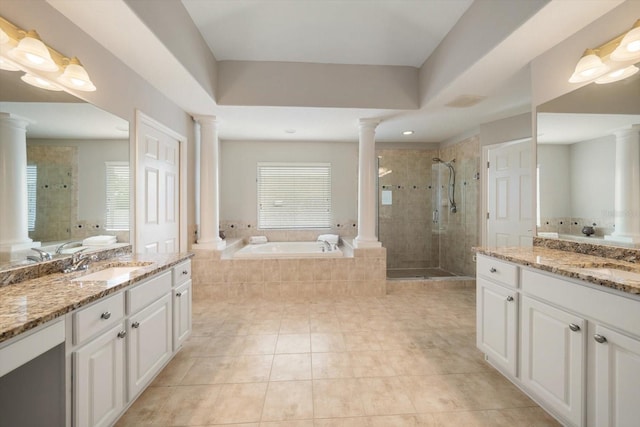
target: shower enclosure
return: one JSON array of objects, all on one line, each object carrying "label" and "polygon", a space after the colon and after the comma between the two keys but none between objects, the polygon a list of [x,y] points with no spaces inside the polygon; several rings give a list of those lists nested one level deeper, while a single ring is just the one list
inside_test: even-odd
[{"label": "shower enclosure", "polygon": [[471,138],[442,150],[410,150],[400,149],[378,150],[379,166],[378,195],[378,234],[383,246],[387,249],[387,275],[389,279],[474,276],[475,268],[471,247],[479,245],[479,154],[477,138]]}]

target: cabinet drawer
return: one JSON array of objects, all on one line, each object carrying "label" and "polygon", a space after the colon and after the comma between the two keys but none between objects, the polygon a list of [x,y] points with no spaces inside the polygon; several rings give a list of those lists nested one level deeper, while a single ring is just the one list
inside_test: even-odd
[{"label": "cabinet drawer", "polygon": [[154,277],[143,283],[127,291],[128,311],[129,314],[133,314],[166,294],[171,290],[172,283],[171,271],[168,271],[158,276]]},{"label": "cabinet drawer", "polygon": [[189,260],[177,265],[173,269],[173,286],[177,286],[187,281],[191,278],[191,261]]},{"label": "cabinet drawer", "polygon": [[74,344],[78,344],[100,332],[122,321],[124,317],[124,294],[121,292],[118,294],[105,298],[90,306],[82,309],[73,314],[73,340]]},{"label": "cabinet drawer", "polygon": [[490,257],[481,255],[477,255],[477,275],[484,277],[506,286],[514,288],[518,288],[518,266]]}]

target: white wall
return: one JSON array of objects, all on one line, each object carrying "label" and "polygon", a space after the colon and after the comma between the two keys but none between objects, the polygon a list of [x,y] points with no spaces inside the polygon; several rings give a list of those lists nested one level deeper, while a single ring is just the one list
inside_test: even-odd
[{"label": "white wall", "polygon": [[537,152],[537,160],[540,173],[540,213],[542,218],[559,218],[571,216],[571,172],[570,145],[548,144],[539,144]]},{"label": "white wall", "polygon": [[242,221],[256,224],[257,218],[257,200],[256,183],[258,162],[327,162],[332,164],[332,196],[333,218],[338,220],[357,219],[357,186],[358,144],[354,142],[321,142],[299,141],[292,142],[230,141],[220,141],[220,220]]},{"label": "white wall", "polygon": [[571,144],[571,166],[571,212],[573,217],[592,218],[602,218],[606,216],[605,212],[611,212],[614,208],[615,168],[615,155],[616,149],[615,136],[610,136]]}]

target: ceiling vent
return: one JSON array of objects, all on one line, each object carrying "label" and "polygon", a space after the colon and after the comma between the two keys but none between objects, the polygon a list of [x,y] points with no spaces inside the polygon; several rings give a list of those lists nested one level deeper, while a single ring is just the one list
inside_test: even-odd
[{"label": "ceiling vent", "polygon": [[458,108],[467,108],[475,105],[487,98],[486,96],[472,95],[461,95],[444,106]]}]

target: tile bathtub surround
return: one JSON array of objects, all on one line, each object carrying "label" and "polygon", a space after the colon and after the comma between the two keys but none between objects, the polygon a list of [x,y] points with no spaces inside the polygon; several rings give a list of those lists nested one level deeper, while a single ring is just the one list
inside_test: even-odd
[{"label": "tile bathtub surround", "polygon": [[475,347],[475,289],[468,288],[407,291],[381,297],[321,298],[305,302],[294,300],[238,299],[214,302],[194,300],[193,333],[183,348],[118,422],[117,427],[156,425],[160,426],[229,425],[240,427],[318,427],[467,426],[471,427],[560,426],[554,420],[506,379],[484,362],[482,354]]},{"label": "tile bathtub surround", "polygon": [[223,259],[219,251],[193,249],[195,255],[192,261],[192,274],[194,299],[226,299],[240,297],[260,297],[276,300],[284,298],[299,298],[303,299],[316,297],[370,295],[384,295],[386,283],[386,251],[383,247],[374,249],[355,249],[353,257],[329,258],[274,259]]}]

